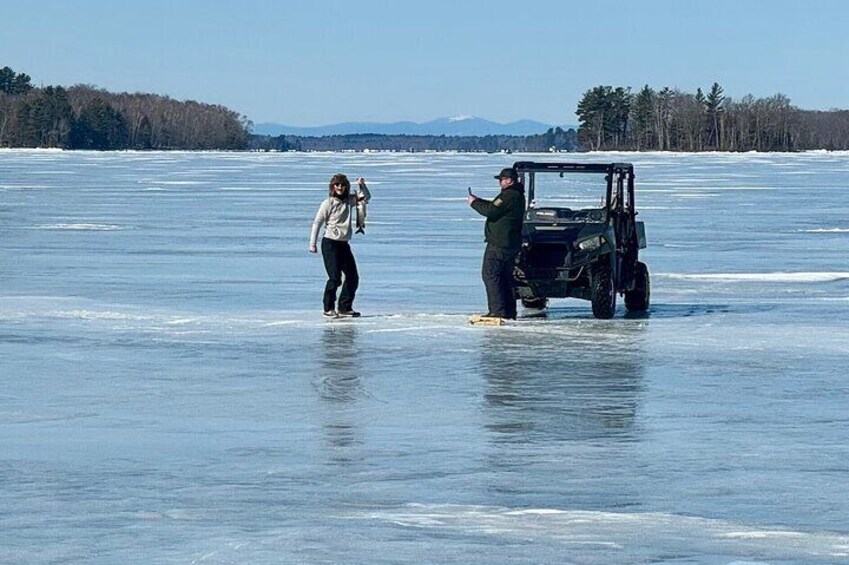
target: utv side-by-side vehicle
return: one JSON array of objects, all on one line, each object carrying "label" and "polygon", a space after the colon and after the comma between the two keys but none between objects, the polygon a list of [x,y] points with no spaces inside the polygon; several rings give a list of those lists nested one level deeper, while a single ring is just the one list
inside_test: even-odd
[{"label": "utv side-by-side vehicle", "polygon": [[[550,163],[519,161],[513,165],[526,188],[529,205],[523,222],[523,244],[514,273],[517,294],[526,309],[545,309],[550,298],[574,297],[590,301],[595,318],[608,319],[614,317],[617,295],[623,295],[628,312],[644,312],[649,308],[650,294],[649,270],[639,259],[639,250],[646,247],[644,222],[636,220],[634,174],[632,165],[628,163],[595,164],[579,163]],[[606,184],[588,182],[594,179],[586,174],[599,176]],[[599,205],[598,200],[603,188],[604,192]]]}]

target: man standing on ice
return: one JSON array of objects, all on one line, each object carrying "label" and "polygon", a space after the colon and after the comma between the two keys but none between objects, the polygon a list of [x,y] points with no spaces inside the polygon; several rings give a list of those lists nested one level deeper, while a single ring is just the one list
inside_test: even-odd
[{"label": "man standing on ice", "polygon": [[488,305],[487,317],[516,319],[517,311],[513,273],[516,258],[520,252],[522,240],[521,234],[525,207],[524,186],[519,182],[517,172],[511,168],[506,168],[493,178],[499,179],[501,193],[491,201],[483,199],[469,193],[467,201],[474,210],[486,217],[484,232],[486,245],[482,266],[482,277],[486,290]]}]

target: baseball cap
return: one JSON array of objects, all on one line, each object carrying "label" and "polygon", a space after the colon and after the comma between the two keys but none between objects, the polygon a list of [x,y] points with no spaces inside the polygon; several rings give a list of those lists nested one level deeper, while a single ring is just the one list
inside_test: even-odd
[{"label": "baseball cap", "polygon": [[494,176],[495,179],[510,178],[516,180],[518,179],[518,175],[514,168],[504,168],[498,175]]}]

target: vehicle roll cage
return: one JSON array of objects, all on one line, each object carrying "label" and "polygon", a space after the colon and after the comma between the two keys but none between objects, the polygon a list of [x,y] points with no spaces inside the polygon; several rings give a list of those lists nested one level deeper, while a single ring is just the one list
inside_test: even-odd
[{"label": "vehicle roll cage", "polygon": [[584,173],[605,174],[606,186],[605,209],[608,216],[614,207],[619,206],[624,211],[633,216],[635,215],[634,197],[634,172],[632,163],[591,164],[581,163],[549,163],[526,161],[518,161],[512,165],[522,180],[527,173],[528,178],[525,185],[528,202],[532,202],[535,197],[535,172],[554,173]]}]

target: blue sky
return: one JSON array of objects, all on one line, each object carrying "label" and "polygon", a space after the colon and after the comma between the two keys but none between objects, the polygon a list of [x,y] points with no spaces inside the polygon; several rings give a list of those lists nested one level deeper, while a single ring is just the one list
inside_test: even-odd
[{"label": "blue sky", "polygon": [[301,126],[351,121],[425,121],[445,116],[474,115],[501,122],[527,118],[554,124],[576,123],[575,106],[585,90],[597,85],[670,87],[692,92],[718,81],[729,97],[787,95],[795,106],[810,109],[849,108],[849,82],[845,68],[849,59],[849,3],[842,0],[754,0],[532,1],[523,2],[440,0],[413,3],[374,0],[294,2],[283,1],[158,0],[130,3],[95,0],[56,1],[32,0],[25,2],[3,2],[0,36],[0,64],[29,74],[38,85],[87,83],[113,91],[148,92],[224,105],[255,121]]}]

